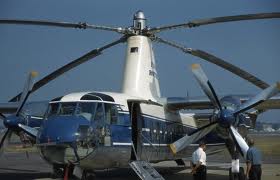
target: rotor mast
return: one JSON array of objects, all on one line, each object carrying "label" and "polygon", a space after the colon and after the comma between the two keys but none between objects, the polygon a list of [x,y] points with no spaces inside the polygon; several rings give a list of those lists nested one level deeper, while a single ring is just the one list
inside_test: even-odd
[{"label": "rotor mast", "polygon": [[158,99],[160,96],[160,92],[158,79],[152,43],[150,38],[142,34],[143,31],[146,27],[146,19],[142,10],[135,13],[133,20],[133,25],[132,29],[134,30],[134,35],[131,35],[127,40],[127,46],[125,68],[123,78],[123,82],[122,91],[123,93],[138,97],[145,99],[149,99],[154,100]]}]

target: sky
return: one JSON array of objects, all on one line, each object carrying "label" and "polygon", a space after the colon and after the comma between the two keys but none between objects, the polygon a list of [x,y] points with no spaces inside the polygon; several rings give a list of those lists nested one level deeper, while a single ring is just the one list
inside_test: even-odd
[{"label": "sky", "polygon": [[[8,1],[0,1],[0,18],[33,19],[73,22],[86,22],[91,24],[128,27],[132,25],[133,14],[138,10],[144,11],[149,27],[180,23],[196,19],[233,15],[270,12],[280,12],[280,0],[274,0],[265,1],[261,0],[250,1],[238,0],[233,1],[215,0],[208,1],[198,0],[172,0],[168,1],[156,0],[143,0],[139,1],[125,0],[114,1],[110,0],[95,1],[91,0],[78,1],[74,0],[52,0],[44,1],[30,0],[26,1],[18,0],[10,0]],[[35,70],[39,72],[38,79],[95,48],[102,46],[119,38],[119,34],[101,31],[34,26],[10,25],[0,25],[0,79],[1,85],[0,102],[5,102],[22,90],[28,71]],[[185,46],[206,51],[224,59],[244,69],[270,84],[280,80],[280,62],[279,58],[280,52],[279,42],[280,38],[280,18],[271,20],[263,20],[236,22],[203,26],[197,28],[176,30],[159,33],[160,37],[179,42]],[[170,97],[198,96],[204,95],[191,73],[189,66],[194,63],[200,63],[220,97],[227,94],[257,94],[260,89],[232,74],[214,65],[192,56],[184,54],[177,50],[155,42],[154,46],[161,91],[163,96]],[[126,46],[122,44],[105,51],[102,55],[66,73],[42,88],[30,96],[29,101],[47,100],[73,92],[93,90],[98,91],[120,91],[122,83]],[[262,121],[280,121],[280,109],[262,114],[259,118]]]}]

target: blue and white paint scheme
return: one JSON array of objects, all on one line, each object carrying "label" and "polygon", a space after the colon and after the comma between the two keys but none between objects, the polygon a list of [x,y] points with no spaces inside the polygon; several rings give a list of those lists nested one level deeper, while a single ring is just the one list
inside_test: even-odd
[{"label": "blue and white paint scheme", "polygon": [[[65,170],[65,177],[72,173],[73,167],[77,167],[83,171],[82,180],[87,179],[87,173],[97,170],[130,166],[136,171],[131,164],[136,161],[157,162],[172,160],[178,160],[189,157],[197,146],[198,141],[202,139],[208,144],[207,152],[214,152],[227,148],[235,161],[240,153],[245,159],[248,146],[244,138],[247,133],[247,129],[253,126],[258,114],[268,109],[280,109],[280,97],[272,97],[280,92],[280,83],[278,82],[270,86],[247,72],[204,51],[184,47],[176,43],[168,41],[156,36],[157,32],[184,27],[189,28],[203,25],[240,20],[247,20],[271,18],[280,18],[280,13],[267,13],[213,18],[195,21],[184,24],[151,28],[146,26],[146,19],[142,11],[138,11],[134,16],[132,27],[124,28],[116,28],[104,26],[91,25],[86,23],[76,23],[27,20],[0,19],[0,24],[15,24],[51,26],[86,29],[86,28],[111,31],[123,34],[120,39],[104,46],[93,50],[49,74],[33,85],[33,79],[38,73],[32,72],[29,76],[23,92],[11,99],[9,103],[0,103],[0,116],[4,121],[7,130],[0,142],[0,150],[2,150],[13,132],[21,136],[24,132],[29,140],[37,146],[43,159],[54,166],[54,171],[61,169]],[[161,94],[153,48],[152,41],[159,42],[179,49],[185,53],[196,56],[224,68],[263,89],[259,94],[250,97],[228,96],[219,99],[213,87],[199,64],[192,64],[191,69],[193,74],[205,94],[209,98],[204,99],[186,98],[164,98]],[[33,115],[23,116],[23,108],[30,94],[71,69],[87,61],[100,55],[102,51],[120,43],[127,42],[127,46],[122,88],[121,92],[100,92],[92,91],[71,93],[54,99],[48,102],[48,108],[42,117]],[[195,110],[208,109],[212,110],[210,114],[192,113],[187,114],[180,111],[184,109]],[[245,112],[255,107],[256,112]],[[6,117],[5,113],[16,113]],[[198,120],[203,120],[203,125]]]},{"label": "blue and white paint scheme", "polygon": [[[191,153],[197,146],[196,141],[183,151],[175,155],[173,154],[168,145],[197,129],[197,126],[192,114],[190,115],[166,110],[163,106],[142,103],[134,105],[129,109],[129,100],[137,98],[121,93],[98,92],[71,93],[70,94],[50,102],[50,106],[38,135],[37,144],[44,159],[51,163],[65,164],[69,161],[74,162],[79,161],[81,167],[87,169],[101,169],[121,167],[127,167],[129,162],[136,158],[132,148],[132,144],[136,149],[136,154],[140,159],[151,162],[155,162],[185,158],[191,155]],[[209,143],[209,150],[216,150],[225,147],[223,140],[213,133],[206,136],[205,140]],[[73,142],[77,148],[77,154],[75,154],[73,147]]]},{"label": "blue and white paint scheme", "polygon": [[[122,93],[102,92],[82,92],[69,94],[55,99],[50,102],[49,108],[37,138],[37,143],[44,159],[51,163],[65,164],[69,161],[75,162],[79,160],[80,166],[85,169],[102,169],[128,166],[129,162],[136,159],[133,147],[134,145],[136,151],[136,155],[141,159],[150,162],[155,162],[185,158],[191,156],[191,153],[197,146],[196,142],[192,143],[189,147],[174,155],[168,145],[189,134],[198,128],[194,114],[185,114],[168,109],[164,103],[164,98],[161,98],[160,93],[159,84],[151,40],[145,36],[138,35],[129,37],[127,41],[127,52]],[[214,133],[206,135],[205,139],[209,146],[209,151],[221,148],[225,148],[223,140]],[[100,106],[101,115],[96,112]],[[60,152],[57,148],[61,145]],[[97,116],[103,116],[99,120]],[[83,108],[88,109],[83,112]],[[70,112],[65,113],[66,109]]]}]

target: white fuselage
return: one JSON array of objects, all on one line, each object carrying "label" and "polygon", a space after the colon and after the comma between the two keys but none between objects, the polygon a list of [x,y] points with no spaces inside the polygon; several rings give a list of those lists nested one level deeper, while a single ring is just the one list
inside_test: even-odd
[{"label": "white fuselage", "polygon": [[160,91],[158,79],[157,75],[156,66],[152,45],[151,41],[148,37],[144,36],[130,36],[127,41],[126,60],[124,73],[123,80],[122,93],[132,96],[138,97],[142,99],[158,100],[160,97]]}]

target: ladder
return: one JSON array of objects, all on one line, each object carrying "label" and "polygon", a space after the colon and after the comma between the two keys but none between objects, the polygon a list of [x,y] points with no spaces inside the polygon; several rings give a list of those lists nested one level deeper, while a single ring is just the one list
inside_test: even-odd
[{"label": "ladder", "polygon": [[151,165],[151,164],[145,161],[144,161],[136,160],[138,161],[133,161],[130,163],[129,164],[131,167],[142,180],[164,180],[164,179]]}]

